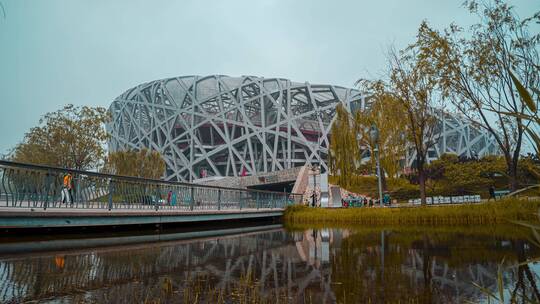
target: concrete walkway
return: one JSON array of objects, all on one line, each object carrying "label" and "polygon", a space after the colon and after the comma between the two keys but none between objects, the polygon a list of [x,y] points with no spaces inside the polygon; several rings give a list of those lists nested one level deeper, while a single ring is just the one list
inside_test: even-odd
[{"label": "concrete walkway", "polygon": [[61,216],[120,216],[124,215],[129,216],[144,215],[142,216],[153,215],[183,215],[206,214],[223,214],[246,213],[262,213],[270,211],[279,211],[283,212],[284,208],[266,208],[262,209],[248,208],[237,209],[239,208],[216,210],[218,209],[196,209],[192,210],[186,209],[147,209],[113,209],[111,210],[99,208],[92,209],[80,208],[49,208],[45,210],[38,207],[34,208],[22,207],[0,207],[0,216],[11,215],[25,215],[32,214],[37,215],[52,216],[56,215]]}]

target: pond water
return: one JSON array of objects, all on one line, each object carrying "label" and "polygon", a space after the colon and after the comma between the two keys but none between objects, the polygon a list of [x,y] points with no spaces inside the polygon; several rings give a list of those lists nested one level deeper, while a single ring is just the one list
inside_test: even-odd
[{"label": "pond water", "polygon": [[[506,300],[513,294],[525,294],[530,297],[538,296],[540,268],[535,264],[508,267],[540,256],[540,250],[526,240],[529,232],[513,227],[413,228],[320,228],[298,227],[288,230],[279,225],[244,227],[201,232],[169,231],[136,234],[66,239],[0,240],[0,303],[31,303],[233,303],[241,302],[258,303],[435,303],[486,302],[486,294],[474,283],[498,294],[498,266],[504,259],[506,267],[502,268],[501,276]],[[114,243],[125,245],[117,246],[106,246]],[[49,251],[32,251],[36,249],[45,249]]]}]

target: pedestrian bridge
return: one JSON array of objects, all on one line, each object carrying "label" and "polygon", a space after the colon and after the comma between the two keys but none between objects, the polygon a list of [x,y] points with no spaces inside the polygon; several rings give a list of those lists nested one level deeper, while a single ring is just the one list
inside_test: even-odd
[{"label": "pedestrian bridge", "polygon": [[[0,229],[30,228],[81,227],[186,223],[217,221],[273,218],[281,216],[286,206],[301,202],[301,195],[288,193],[212,186],[105,174],[94,172],[35,165],[5,161],[0,161]],[[63,179],[68,173],[72,175],[72,185],[68,199],[63,199],[62,191],[66,194],[63,185]]]}]

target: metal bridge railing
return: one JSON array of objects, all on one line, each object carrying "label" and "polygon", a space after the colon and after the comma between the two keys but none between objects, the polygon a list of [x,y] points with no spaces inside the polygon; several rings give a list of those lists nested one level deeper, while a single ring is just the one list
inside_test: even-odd
[{"label": "metal bridge railing", "polygon": [[[0,160],[0,207],[49,208],[116,209],[192,210],[263,209],[283,208],[288,205],[300,203],[302,198],[301,194],[209,186],[202,185],[105,174],[95,172],[76,170],[12,162]],[[72,185],[71,190],[66,192],[63,182],[64,178],[69,172],[72,176]]]}]

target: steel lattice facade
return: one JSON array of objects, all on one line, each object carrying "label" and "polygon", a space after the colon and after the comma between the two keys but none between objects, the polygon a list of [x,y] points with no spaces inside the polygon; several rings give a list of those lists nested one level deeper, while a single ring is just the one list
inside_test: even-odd
[{"label": "steel lattice facade", "polygon": [[[159,151],[163,156],[167,166],[165,180],[191,181],[202,176],[240,176],[286,169],[310,163],[317,163],[327,170],[326,162],[329,144],[329,133],[337,104],[342,102],[349,111],[364,110],[370,106],[368,99],[357,90],[335,86],[293,82],[288,79],[255,77],[251,76],[233,77],[214,75],[205,77],[191,76],[171,78],[149,82],[130,89],[114,100],[110,108],[112,120],[107,127],[111,137],[109,144],[110,150],[150,148]],[[493,139],[484,132],[461,119],[446,114],[440,127],[440,140],[429,156],[431,161],[446,152],[470,156],[496,153]],[[411,164],[414,157],[413,153],[407,157],[407,164]]]}]

